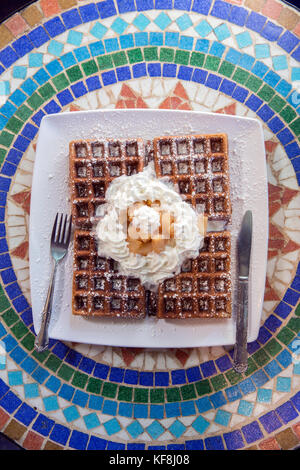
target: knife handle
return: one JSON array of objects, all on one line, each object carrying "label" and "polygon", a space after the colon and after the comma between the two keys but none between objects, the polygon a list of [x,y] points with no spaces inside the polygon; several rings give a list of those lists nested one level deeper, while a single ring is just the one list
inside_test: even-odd
[{"label": "knife handle", "polygon": [[247,340],[248,320],[248,278],[243,279],[238,279],[238,307],[236,323],[236,341],[234,349],[234,358],[233,356],[234,364],[233,366],[235,371],[239,373],[243,373],[247,370],[248,366]]}]

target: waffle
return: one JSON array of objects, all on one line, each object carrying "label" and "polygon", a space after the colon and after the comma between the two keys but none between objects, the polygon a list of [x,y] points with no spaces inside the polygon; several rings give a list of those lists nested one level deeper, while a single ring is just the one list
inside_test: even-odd
[{"label": "waffle", "polygon": [[89,228],[101,218],[101,207],[105,202],[105,196],[107,188],[113,179],[122,175],[131,175],[143,170],[145,158],[145,154],[144,145],[142,139],[105,139],[101,140],[78,140],[70,142],[69,149],[70,175],[71,192],[72,214],[75,226],[82,228]]},{"label": "waffle", "polygon": [[116,263],[111,259],[107,259],[98,255],[95,240],[91,231],[87,231],[77,229],[74,231],[73,300],[72,310],[74,315],[105,317],[119,317],[137,319],[145,317],[145,291],[138,279],[122,276],[118,273]]},{"label": "waffle", "polygon": [[157,318],[195,318],[199,317],[212,318],[226,318],[231,316],[231,287],[230,264],[230,256],[231,240],[229,232],[225,231],[223,232],[212,232],[208,233],[204,240],[204,244],[197,258],[193,260],[189,259],[182,266],[181,273],[161,283],[158,290],[157,309]]},{"label": "waffle", "polygon": [[231,210],[229,184],[228,155],[227,136],[223,134],[209,135],[169,136],[154,138],[154,159],[156,174],[158,178],[166,177],[178,187],[179,192],[185,201],[193,205],[198,212],[203,212],[211,220],[224,220],[229,221],[231,218]]}]

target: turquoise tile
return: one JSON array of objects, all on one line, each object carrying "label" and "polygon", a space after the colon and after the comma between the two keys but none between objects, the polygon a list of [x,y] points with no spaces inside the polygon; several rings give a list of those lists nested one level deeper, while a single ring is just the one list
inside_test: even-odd
[{"label": "turquoise tile", "polygon": [[99,426],[100,425],[100,421],[96,413],[91,413],[89,414],[84,416],[83,419],[88,430]]},{"label": "turquoise tile", "polygon": [[179,420],[177,420],[167,429],[177,438],[181,437],[181,435],[185,432],[186,428]]},{"label": "turquoise tile", "polygon": [[107,30],[107,28],[98,22],[93,26],[93,27],[90,32],[92,35],[98,39],[102,39],[102,37],[106,34]]},{"label": "turquoise tile", "polygon": [[257,402],[262,403],[271,403],[272,399],[272,390],[270,389],[259,388],[257,391]]},{"label": "turquoise tile", "polygon": [[282,55],[283,56],[276,56],[272,57],[273,66],[274,70],[283,70],[288,68],[288,64],[287,61],[286,56]]},{"label": "turquoise tile", "polygon": [[300,362],[296,362],[294,365],[293,370],[294,375],[300,375]]},{"label": "turquoise tile", "polygon": [[159,28],[163,30],[164,29],[169,25],[172,21],[168,15],[166,13],[162,12],[163,13],[160,13],[154,21],[154,22]]},{"label": "turquoise tile", "polygon": [[209,426],[210,426],[210,422],[201,416],[200,416],[192,423],[192,427],[199,433],[204,433]]},{"label": "turquoise tile", "polygon": [[144,432],[144,429],[138,421],[133,421],[126,429],[129,434],[135,439],[141,434]]},{"label": "turquoise tile", "polygon": [[68,34],[67,41],[67,43],[77,46],[78,46],[81,44],[83,37],[83,33],[74,30],[70,30]]},{"label": "turquoise tile", "polygon": [[26,383],[28,384],[24,384],[25,399],[26,398],[34,398],[39,397],[39,391],[38,384],[36,383]]},{"label": "turquoise tile", "polygon": [[226,39],[231,36],[231,34],[227,25],[225,24],[221,24],[214,29],[214,32],[216,36],[219,41],[224,41],[222,40]]},{"label": "turquoise tile", "polygon": [[205,20],[203,20],[194,28],[199,35],[199,36],[203,38],[207,36],[212,30],[212,28],[210,24]]},{"label": "turquoise tile", "polygon": [[80,416],[80,415],[76,407],[77,406],[72,405],[67,408],[64,409],[63,412],[64,415],[67,421],[67,422],[71,422],[79,418]]},{"label": "turquoise tile", "polygon": [[150,21],[145,15],[141,13],[134,19],[133,23],[140,31],[144,31],[146,27],[147,27],[150,22]]},{"label": "turquoise tile", "polygon": [[13,68],[13,77],[15,78],[24,79],[26,77],[27,73],[27,67],[25,66],[16,66],[14,67]]},{"label": "turquoise tile", "polygon": [[251,402],[244,400],[240,400],[239,406],[238,409],[238,413],[245,416],[251,416],[253,410],[254,404]]},{"label": "turquoise tile", "polygon": [[215,420],[214,420],[216,423],[226,427],[228,425],[232,415],[231,413],[223,410],[218,410],[215,417]]},{"label": "turquoise tile", "polygon": [[22,371],[11,371],[9,372],[8,373],[8,379],[9,385],[14,386],[20,385],[23,384],[23,378]]},{"label": "turquoise tile", "polygon": [[111,435],[116,433],[120,431],[121,429],[121,427],[117,419],[115,418],[112,419],[103,423],[105,429],[108,435]]},{"label": "turquoise tile", "polygon": [[118,34],[123,34],[123,33],[126,29],[128,27],[128,23],[126,22],[122,19],[118,17],[112,24],[110,28]]},{"label": "turquoise tile", "polygon": [[176,22],[181,31],[183,31],[190,27],[193,24],[189,16],[190,15],[185,14],[177,18]]},{"label": "turquoise tile", "polygon": [[290,392],[291,390],[291,378],[289,377],[277,377],[276,386],[276,390],[280,392]]},{"label": "turquoise tile", "polygon": [[0,84],[0,95],[8,95],[10,92],[10,85],[9,81],[1,81]]},{"label": "turquoise tile", "polygon": [[248,31],[247,31],[240,33],[235,36],[237,43],[239,48],[242,48],[250,46],[252,43],[252,39]]},{"label": "turquoise tile", "polygon": [[270,49],[268,44],[259,44],[255,45],[255,54],[256,58],[260,59],[264,58],[268,58],[270,55]]},{"label": "turquoise tile", "polygon": [[[292,67],[291,77],[292,81],[300,81],[300,68],[298,67]],[[284,55],[283,57],[285,57]]]},{"label": "turquoise tile", "polygon": [[155,439],[159,437],[164,431],[164,429],[161,424],[157,421],[153,421],[146,429],[146,430],[150,435],[153,439]]},{"label": "turquoise tile", "polygon": [[43,63],[43,54],[41,53],[31,53],[28,55],[28,59],[29,67],[42,67]]},{"label": "turquoise tile", "polygon": [[65,45],[60,42],[55,40],[51,40],[48,46],[48,52],[53,55],[55,56],[59,56],[62,54],[64,46]]},{"label": "turquoise tile", "polygon": [[45,408],[45,411],[54,411],[59,409],[59,405],[58,403],[57,396],[53,395],[54,396],[44,397],[43,400]]}]

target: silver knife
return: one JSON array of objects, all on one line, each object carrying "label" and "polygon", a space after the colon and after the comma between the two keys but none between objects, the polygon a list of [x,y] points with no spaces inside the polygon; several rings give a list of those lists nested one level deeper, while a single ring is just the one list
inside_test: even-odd
[{"label": "silver knife", "polygon": [[246,211],[243,218],[240,232],[238,238],[237,248],[238,256],[238,298],[237,307],[236,330],[236,342],[234,348],[234,355],[233,357],[234,363],[233,367],[236,372],[243,373],[247,370],[248,365],[247,342],[248,318],[248,291],[249,273],[252,238],[252,229],[253,223],[251,211]]}]

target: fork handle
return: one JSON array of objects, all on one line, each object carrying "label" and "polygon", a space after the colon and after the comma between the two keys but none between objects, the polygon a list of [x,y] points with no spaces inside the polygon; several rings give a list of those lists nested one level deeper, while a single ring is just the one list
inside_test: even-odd
[{"label": "fork handle", "polygon": [[47,349],[49,343],[48,330],[49,323],[51,315],[52,307],[53,291],[55,279],[57,268],[57,262],[55,262],[53,268],[50,280],[47,296],[42,314],[42,319],[41,326],[39,332],[36,337],[35,342],[35,348],[39,353]]}]

